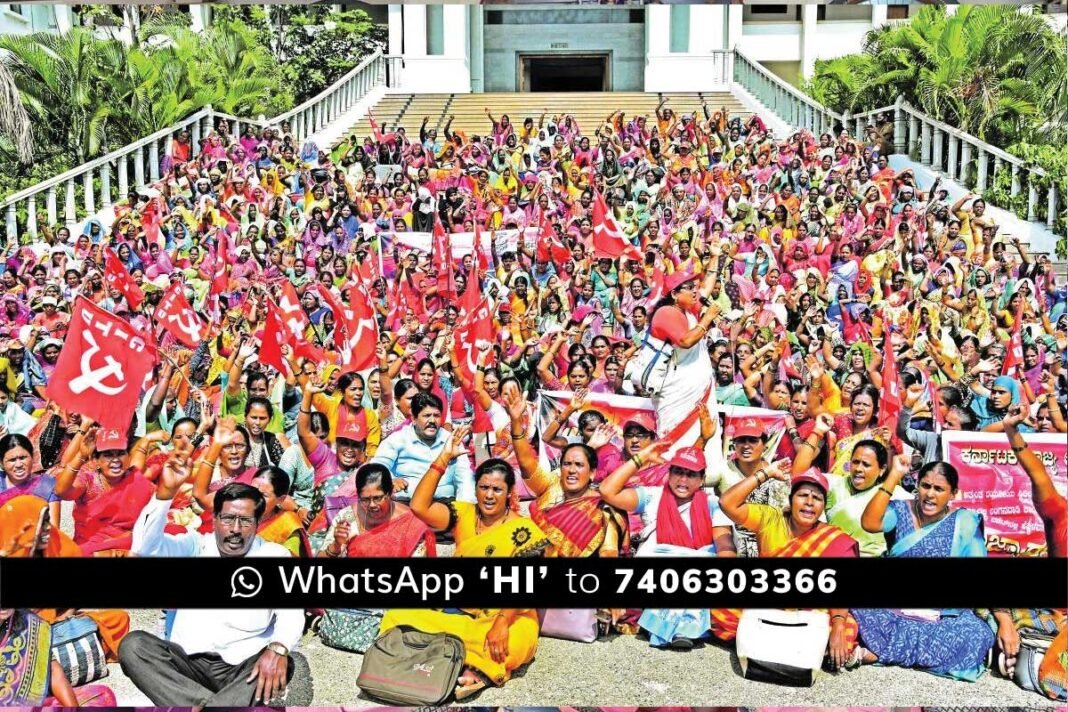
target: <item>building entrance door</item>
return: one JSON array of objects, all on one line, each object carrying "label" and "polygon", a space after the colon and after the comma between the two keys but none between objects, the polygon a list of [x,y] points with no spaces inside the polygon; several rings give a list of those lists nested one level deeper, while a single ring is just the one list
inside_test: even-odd
[{"label": "building entrance door", "polygon": [[588,92],[611,91],[611,83],[609,73],[609,53],[581,54],[555,53],[557,54],[519,54],[519,88],[521,92]]}]

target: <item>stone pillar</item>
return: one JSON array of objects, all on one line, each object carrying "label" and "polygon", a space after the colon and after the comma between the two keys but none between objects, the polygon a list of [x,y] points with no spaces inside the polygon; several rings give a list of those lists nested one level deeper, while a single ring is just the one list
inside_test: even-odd
[{"label": "stone pillar", "polygon": [[426,5],[406,4],[403,6],[404,55],[411,57],[427,57],[426,26]]},{"label": "stone pillar", "polygon": [[816,31],[818,12],[818,4],[803,4],[802,9],[802,17],[800,43],[800,51],[801,77],[806,78],[811,76],[814,70],[817,49],[816,44]]}]

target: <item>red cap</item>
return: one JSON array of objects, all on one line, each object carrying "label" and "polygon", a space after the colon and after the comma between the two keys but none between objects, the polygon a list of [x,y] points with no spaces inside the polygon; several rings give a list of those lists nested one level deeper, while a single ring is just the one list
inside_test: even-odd
[{"label": "red cap", "polygon": [[656,422],[654,416],[650,413],[646,411],[638,411],[628,419],[623,425],[623,430],[626,431],[627,427],[632,424],[637,425],[655,436],[657,432]]},{"label": "red cap", "polygon": [[695,447],[688,447],[678,450],[668,462],[667,464],[672,467],[676,467],[694,472],[704,472],[706,469],[706,460],[703,451]]},{"label": "red cap", "polygon": [[750,417],[746,417],[732,424],[731,433],[731,438],[746,437],[762,437],[765,433],[765,428],[756,418]]},{"label": "red cap", "polygon": [[506,302],[502,302],[498,309],[498,313],[505,313],[512,314],[512,308],[510,304]]},{"label": "red cap", "polygon": [[696,275],[689,269],[681,271],[677,271],[665,277],[664,282],[665,288],[667,292],[671,292],[683,284],[696,279]]},{"label": "red cap", "polygon": [[115,451],[120,450],[124,451],[127,450],[128,444],[126,434],[117,429],[106,429],[102,428],[98,430],[95,443],[95,448],[97,452]]},{"label": "red cap", "polygon": [[812,484],[822,489],[825,495],[829,490],[829,486],[827,478],[821,471],[813,466],[799,475],[796,475],[791,478],[791,493],[800,485],[805,483]]},{"label": "red cap", "polygon": [[336,437],[341,438],[355,442],[365,442],[367,438],[366,410],[362,410],[357,414],[342,418],[338,425]]}]

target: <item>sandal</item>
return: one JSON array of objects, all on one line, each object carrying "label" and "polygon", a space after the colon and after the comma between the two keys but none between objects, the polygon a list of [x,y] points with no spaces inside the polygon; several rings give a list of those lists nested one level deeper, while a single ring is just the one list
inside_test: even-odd
[{"label": "sandal", "polygon": [[691,650],[694,648],[695,644],[693,640],[685,637],[680,636],[675,638],[669,643],[668,647],[675,650]]},{"label": "sandal", "polygon": [[865,655],[868,651],[864,648],[858,645],[853,651],[849,659],[845,662],[844,667],[846,670],[850,670],[858,668],[862,665]]},{"label": "sandal", "polygon": [[472,696],[489,686],[489,682],[477,671],[473,669],[469,669],[464,672],[469,672],[475,676],[476,680],[465,685],[458,684],[455,689],[454,694],[455,700],[459,702]]}]

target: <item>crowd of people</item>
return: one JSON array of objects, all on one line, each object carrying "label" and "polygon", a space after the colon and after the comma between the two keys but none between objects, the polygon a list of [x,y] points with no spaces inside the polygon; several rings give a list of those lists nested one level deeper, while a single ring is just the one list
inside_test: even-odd
[{"label": "crowd of people", "polygon": [[[195,147],[183,132],[163,159],[161,182],[129,195],[107,219],[43,230],[43,240],[8,234],[0,326],[0,556],[280,556],[313,557],[458,556],[983,557],[988,553],[982,515],[958,503],[959,473],[942,458],[942,430],[1002,432],[1028,479],[1050,556],[1068,556],[1068,505],[1025,436],[1066,432],[1066,280],[995,223],[976,194],[952,201],[938,183],[923,191],[911,171],[890,169],[879,126],[859,138],[842,131],[774,136],[761,119],[712,110],[679,115],[662,103],[653,116],[610,115],[600,126],[581,126],[567,114],[512,120],[491,115],[485,135],[396,127],[322,148],[283,125],[234,136],[223,120]],[[269,700],[286,686],[290,654],[306,631],[340,619],[368,642],[396,625],[455,634],[467,643],[456,699],[501,684],[535,657],[542,623],[536,610],[349,611],[167,612],[159,635],[134,630],[122,611],[93,611],[105,651],[156,705],[234,706]],[[1064,700],[1067,623],[1064,610],[830,610],[825,666],[841,673],[863,664],[903,666],[972,682],[991,667],[1011,677],[1025,627],[1055,637],[1035,691]],[[126,428],[106,428],[50,399],[49,388],[79,298],[121,317],[158,349],[157,363]],[[34,665],[30,652],[49,649],[49,627],[81,612],[2,611],[0,705],[107,701],[107,691],[73,686],[61,664]],[[743,610],[598,610],[604,630],[647,636],[654,647],[733,644]],[[209,337],[188,348],[152,317],[174,284],[208,326]],[[617,423],[590,402],[602,394],[647,396],[655,406]],[[722,410],[736,405],[787,413],[779,434],[754,417],[722,421]],[[540,394],[564,391],[566,405],[543,423],[537,410]],[[265,364],[276,316],[286,323],[279,364]],[[374,339],[353,340],[361,308],[372,314]],[[61,527],[65,501],[72,504],[73,526]],[[137,289],[114,277],[116,259]]]}]

